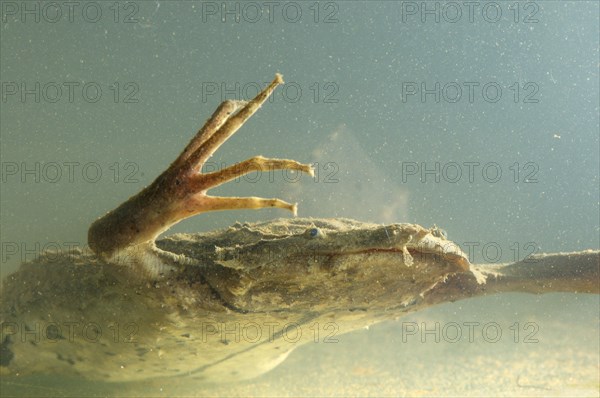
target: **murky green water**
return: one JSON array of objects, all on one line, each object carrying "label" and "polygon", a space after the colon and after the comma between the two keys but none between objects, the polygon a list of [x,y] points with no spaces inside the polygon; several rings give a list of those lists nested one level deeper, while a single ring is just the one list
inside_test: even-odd
[{"label": "murky green water", "polygon": [[[0,116],[2,178],[0,204],[2,253],[0,271],[2,278],[45,249],[83,247],[90,222],[151,182],[172,160],[223,99],[249,99],[280,71],[287,83],[212,159],[214,169],[260,154],[316,163],[317,176],[296,181],[292,175],[253,175],[215,190],[215,195],[276,196],[299,204],[300,216],[349,217],[375,222],[410,222],[441,227],[470,254],[473,263],[517,261],[532,253],[582,250],[599,247],[599,4],[585,1],[493,2],[312,1],[286,2],[137,1],[123,2],[2,2],[0,34],[1,111]],[[284,365],[256,381],[206,390],[180,380],[118,387],[45,377],[2,381],[3,395],[116,395],[168,396],[175,394],[224,395],[504,395],[598,395],[598,296],[566,295],[539,296],[512,295],[444,306],[410,317],[414,322],[497,322],[509,335],[513,324],[538,323],[540,341],[529,345],[507,339],[501,347],[480,342],[401,343],[403,321],[340,337],[340,344],[300,348]],[[241,221],[263,220],[286,215],[282,210],[211,213],[181,222],[169,232],[207,231]]]}]

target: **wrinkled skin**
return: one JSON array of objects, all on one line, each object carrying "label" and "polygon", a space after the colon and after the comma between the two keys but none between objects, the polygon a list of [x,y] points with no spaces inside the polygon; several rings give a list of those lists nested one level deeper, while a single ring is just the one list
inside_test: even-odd
[{"label": "wrinkled skin", "polygon": [[511,291],[539,293],[554,291],[598,293],[598,251],[541,256],[533,261],[501,266],[464,267],[469,264],[451,243],[436,233],[411,224],[377,225],[342,219],[280,219],[259,224],[237,224],[225,230],[193,235],[178,234],[156,243],[162,249],[194,259],[203,266],[190,266],[151,282],[135,273],[133,269],[105,263],[89,253],[73,253],[59,257],[50,255],[23,265],[18,272],[8,277],[3,290],[0,317],[2,321],[1,369],[3,375],[21,375],[29,373],[56,373],[110,381],[130,381],[161,377],[184,376],[217,382],[254,377],[276,366],[296,347],[314,339],[317,329],[319,339],[335,339],[338,335],[435,304],[484,294]]},{"label": "wrinkled skin", "polygon": [[[88,378],[121,381],[179,375],[190,375],[214,381],[255,376],[275,366],[295,347],[314,338],[309,328],[320,322],[323,333],[335,335],[398,316],[416,303],[420,294],[451,273],[467,271],[465,259],[454,252],[440,255],[418,251],[417,236],[428,237],[439,243],[445,242],[419,226],[401,224],[384,227],[345,220],[282,219],[277,221],[255,225],[236,225],[226,230],[206,234],[177,235],[157,243],[160,248],[198,261],[201,266],[189,266],[151,283],[127,267],[115,267],[87,253],[73,253],[53,262],[43,257],[33,263],[23,265],[20,271],[9,277],[3,291],[2,304],[4,373],[55,372],[80,375]],[[104,332],[97,342],[83,336],[86,325],[97,325]],[[50,323],[60,326],[60,337],[49,339],[43,336]],[[26,342],[21,341],[22,331],[40,328],[42,337],[34,346],[35,332],[26,336]],[[422,247],[436,250],[426,238]],[[223,336],[217,330],[233,330],[240,330]],[[297,342],[292,338],[296,330],[302,333]],[[120,325],[120,336],[115,339],[116,324]]]}]

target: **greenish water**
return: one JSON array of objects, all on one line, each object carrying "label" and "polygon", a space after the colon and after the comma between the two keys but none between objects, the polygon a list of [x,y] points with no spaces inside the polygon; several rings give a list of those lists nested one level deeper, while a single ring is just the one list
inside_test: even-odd
[{"label": "greenish water", "polygon": [[[295,181],[280,174],[252,176],[214,190],[219,195],[280,197],[298,203],[300,216],[347,217],[376,222],[412,222],[427,226],[437,224],[478,263],[518,260],[533,252],[572,251],[599,247],[599,5],[596,1],[484,2],[472,9],[464,3],[376,1],[242,3],[185,1],[75,2],[72,10],[64,3],[1,1],[0,68],[2,87],[0,118],[2,177],[0,203],[2,255],[0,274],[3,278],[45,248],[85,247],[89,223],[144,187],[169,164],[223,99],[249,99],[280,71],[287,83],[212,159],[218,168],[259,154],[316,163],[317,177]],[[553,339],[569,324],[585,336],[560,349],[554,361],[576,362],[580,355],[591,353],[572,373],[573,385],[585,395],[598,395],[598,297],[534,297],[539,312],[522,314],[506,304],[498,306],[499,318],[524,323],[533,316],[549,325]],[[180,223],[169,232],[207,231],[241,221],[263,220],[286,215],[283,211],[265,210],[205,214]],[[349,337],[370,345],[374,357],[395,381],[403,366],[380,353],[401,327],[393,325]],[[422,383],[390,382],[388,395],[486,394],[477,383],[439,390],[424,373]],[[28,395],[78,395],[82,388],[91,395],[115,394],[111,388],[72,381],[72,388],[57,387],[54,379],[37,378],[26,382]],[[357,387],[352,392],[333,387],[321,394],[375,394],[378,385],[359,372],[351,378]],[[256,390],[259,395],[283,395],[280,369]],[[552,340],[525,360],[524,368],[537,366],[557,344]],[[305,360],[283,369],[319,368],[319,356],[304,350]],[[345,359],[341,367],[363,356],[340,344],[332,357]],[[439,353],[450,365],[435,370],[441,381],[454,375],[451,352]],[[138,386],[128,393],[136,395],[170,395],[154,386]],[[544,395],[544,389],[510,390],[510,395]],[[335,359],[321,371],[340,381]],[[533,299],[529,296],[510,296],[524,307]],[[204,394],[191,386],[176,393]],[[249,387],[236,387],[239,395],[254,391]],[[317,390],[295,390],[298,394],[317,395]],[[11,381],[11,395],[24,391]],[[210,391],[208,395],[237,394],[223,390]],[[509,367],[513,360],[509,356],[497,366]],[[573,321],[573,311],[585,315]],[[310,383],[311,373],[300,373]]]}]

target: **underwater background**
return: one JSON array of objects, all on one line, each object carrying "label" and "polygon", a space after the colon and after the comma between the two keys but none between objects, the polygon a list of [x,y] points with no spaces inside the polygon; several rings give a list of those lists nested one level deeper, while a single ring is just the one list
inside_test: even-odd
[{"label": "underwater background", "polygon": [[[0,204],[1,278],[46,250],[85,247],[90,223],[145,187],[170,164],[223,99],[250,99],[280,71],[286,82],[251,120],[216,153],[207,166],[217,169],[256,155],[294,159],[315,165],[316,177],[276,173],[252,174],[211,191],[212,195],[278,197],[297,204],[301,217],[346,217],[377,223],[407,222],[440,227],[477,263],[514,262],[533,254],[600,248],[599,170],[600,166],[599,5],[598,1],[470,2],[354,1],[316,1],[266,2],[161,1],[81,2],[1,1],[0,76],[1,191]],[[120,386],[42,376],[2,382],[3,394],[29,396],[131,395],[152,396],[191,395],[330,395],[449,396],[454,395],[599,396],[599,300],[597,295],[555,294],[540,296],[509,294],[439,306],[363,331],[340,336],[338,344],[301,346],[282,366],[256,380],[224,386],[200,387],[178,380]],[[482,341],[453,343],[416,338],[403,341],[402,322],[497,322],[509,336],[498,344]],[[181,222],[167,233],[214,230],[234,223],[291,216],[283,210],[270,210],[207,213]],[[514,338],[512,325],[529,323],[538,325],[537,342],[529,344]]]}]

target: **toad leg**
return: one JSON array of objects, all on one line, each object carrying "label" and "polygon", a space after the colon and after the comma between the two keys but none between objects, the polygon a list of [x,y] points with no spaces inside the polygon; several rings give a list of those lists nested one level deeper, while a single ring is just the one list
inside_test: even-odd
[{"label": "toad leg", "polygon": [[285,159],[269,159],[258,156],[219,171],[205,174],[201,172],[203,165],[225,141],[235,133],[262,105],[278,85],[284,83],[281,75],[277,73],[275,79],[251,101],[226,101],[222,103],[173,163],[153,183],[109,213],[94,222],[88,232],[88,242],[91,249],[100,257],[107,261],[141,269],[152,276],[156,276],[180,265],[194,263],[191,259],[158,249],[154,243],[156,237],[181,220],[203,212],[230,209],[252,209],[275,207],[287,209],[295,213],[296,206],[278,199],[212,197],[205,194],[208,190],[249,172],[270,169],[286,169],[306,172],[312,175],[312,166]]}]

